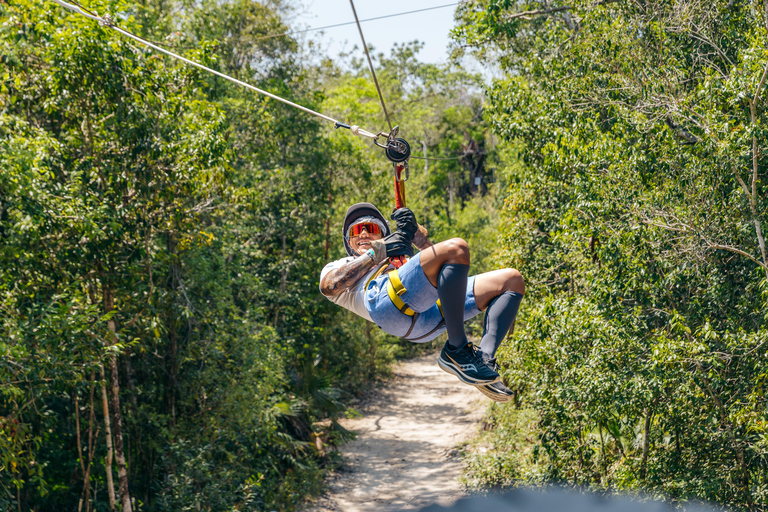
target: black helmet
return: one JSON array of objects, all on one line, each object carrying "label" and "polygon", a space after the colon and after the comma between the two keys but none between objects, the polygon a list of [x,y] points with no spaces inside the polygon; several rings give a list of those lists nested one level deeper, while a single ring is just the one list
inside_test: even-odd
[{"label": "black helmet", "polygon": [[379,221],[384,230],[384,237],[388,236],[391,232],[388,224],[385,218],[379,210],[373,205],[369,203],[358,203],[349,207],[345,215],[342,234],[346,251],[349,256],[357,256],[349,244],[349,239],[347,234],[350,227],[354,224],[356,220],[362,217],[372,217]]}]

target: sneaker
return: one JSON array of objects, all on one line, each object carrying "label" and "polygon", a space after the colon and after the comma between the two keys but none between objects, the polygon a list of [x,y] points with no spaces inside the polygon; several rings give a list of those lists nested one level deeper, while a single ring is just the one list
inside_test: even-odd
[{"label": "sneaker", "polygon": [[500,381],[499,381],[492,384],[478,385],[476,389],[495,402],[504,403],[511,401],[514,397],[514,393],[509,389]]},{"label": "sneaker", "polygon": [[499,374],[494,370],[485,362],[475,346],[470,342],[462,348],[458,349],[452,349],[447,341],[439,356],[438,363],[441,369],[458,377],[463,383],[476,386],[481,385],[491,384],[499,380]]}]

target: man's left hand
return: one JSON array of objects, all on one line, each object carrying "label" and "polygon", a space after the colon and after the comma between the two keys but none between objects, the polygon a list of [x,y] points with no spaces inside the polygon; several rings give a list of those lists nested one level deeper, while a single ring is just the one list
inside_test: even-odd
[{"label": "man's left hand", "polygon": [[396,221],[397,230],[408,234],[412,239],[418,230],[418,225],[414,214],[409,208],[398,208],[391,216],[391,218]]}]

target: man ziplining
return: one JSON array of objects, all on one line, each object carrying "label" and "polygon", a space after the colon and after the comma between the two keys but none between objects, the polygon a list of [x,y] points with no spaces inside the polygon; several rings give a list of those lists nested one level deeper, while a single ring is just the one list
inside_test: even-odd
[{"label": "man ziplining", "polygon": [[[426,229],[418,225],[412,211],[399,207],[392,216],[398,229],[392,234],[384,217],[374,205],[359,202],[348,209],[343,228],[344,245],[349,256],[326,265],[321,274],[320,291],[332,301],[377,324],[386,332],[414,342],[427,342],[447,330],[448,340],[438,359],[439,366],[496,401],[504,402],[512,399],[512,392],[499,381],[495,356],[501,342],[513,325],[524,291],[524,280],[516,269],[503,269],[469,277],[469,248],[464,240],[457,238],[434,244],[428,240]],[[179,55],[117,26],[110,15],[100,16],[70,0],[52,0],[58,4],[112,29],[157,51],[312,115],[334,123],[334,127],[347,129],[357,136],[371,139],[395,165],[396,176],[397,206],[405,206],[403,184],[406,179],[410,147],[405,139],[397,138],[399,127],[392,127],[353,4],[350,0],[371,71],[390,130],[389,134],[372,132],[355,125],[349,125]],[[468,342],[462,323],[486,309],[484,333],[479,348]],[[413,255],[412,244],[416,235],[415,244],[421,251],[398,270],[385,259]],[[377,141],[386,135],[386,145]],[[400,173],[404,168],[406,172],[405,180]]]},{"label": "man ziplining", "polygon": [[[343,240],[348,257],[326,264],[321,273],[320,290],[329,300],[376,324],[386,332],[412,342],[428,342],[447,330],[448,339],[439,356],[438,363],[442,369],[457,376],[463,383],[474,386],[482,393],[497,402],[508,402],[514,395],[500,380],[495,355],[502,341],[512,327],[525,290],[523,276],[516,269],[501,269],[469,277],[470,253],[466,240],[455,238],[434,244],[428,238],[427,230],[416,222],[413,212],[406,208],[398,208],[391,216],[398,228],[392,233],[383,215],[373,204],[359,202],[347,210],[343,225]],[[478,347],[468,341],[464,329],[465,321],[479,314],[486,310],[483,335]],[[405,255],[412,258],[397,270],[387,259]],[[412,243],[420,250],[414,257]]]},{"label": "man ziplining", "polygon": [[[392,215],[398,229],[392,234],[382,214],[372,204],[360,203],[350,207],[345,218],[343,235],[348,257],[326,265],[321,274],[321,291],[330,300],[377,324],[387,332],[413,342],[427,342],[447,330],[448,340],[441,353],[438,362],[441,368],[495,400],[504,402],[512,399],[512,392],[500,382],[494,356],[501,342],[512,326],[524,293],[524,280],[516,269],[503,269],[469,277],[469,248],[464,240],[456,238],[432,245],[425,229],[417,224],[413,212],[401,207]],[[70,0],[52,0],[58,4],[157,51],[312,115],[334,123],[334,127],[347,129],[357,136],[371,139],[394,164],[402,198],[401,168],[407,169],[410,147],[405,140],[397,137],[399,127],[392,127],[352,0],[351,4],[380,101],[390,127],[390,133],[368,131],[356,125],[349,125],[179,55],[118,26],[110,15],[100,16]],[[484,333],[479,348],[468,342],[462,323],[486,309]],[[422,251],[399,269],[385,262],[388,257],[413,256],[412,244],[416,235],[415,245]],[[386,135],[386,145],[377,141]]]}]

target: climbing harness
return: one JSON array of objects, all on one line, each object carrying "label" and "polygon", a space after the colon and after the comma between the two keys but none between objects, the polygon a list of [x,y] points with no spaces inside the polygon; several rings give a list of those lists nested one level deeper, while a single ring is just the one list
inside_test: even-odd
[{"label": "climbing harness", "polygon": [[387,289],[388,295],[394,306],[402,313],[411,317],[411,324],[406,334],[401,337],[408,341],[418,341],[431,335],[445,324],[443,312],[439,298],[436,303],[440,311],[442,319],[430,332],[416,338],[408,338],[412,331],[416,323],[419,314],[412,309],[403,301],[401,297],[407,290],[402,283],[397,269],[388,273]]},{"label": "climbing harness", "polygon": [[[440,322],[431,330],[427,333],[416,338],[408,338],[415,326],[419,313],[410,308],[402,299],[401,297],[407,290],[400,279],[398,270],[397,268],[388,272],[387,291],[389,298],[397,309],[404,315],[411,317],[411,324],[408,331],[401,337],[407,341],[418,341],[431,335],[445,324],[443,312],[441,303],[439,299],[436,302],[442,318]],[[382,275],[390,265],[390,261],[384,261],[367,281],[364,289],[367,290],[370,283]]]}]

